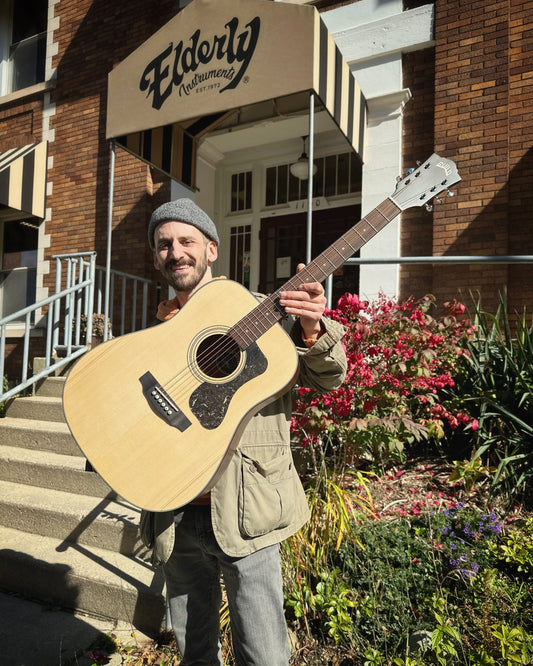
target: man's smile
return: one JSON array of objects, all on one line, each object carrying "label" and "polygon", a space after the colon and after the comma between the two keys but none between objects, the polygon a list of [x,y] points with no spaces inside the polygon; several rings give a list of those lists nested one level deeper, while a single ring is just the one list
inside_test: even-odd
[{"label": "man's smile", "polygon": [[172,262],[167,263],[167,270],[174,272],[185,272],[190,269],[194,267],[194,262],[178,262],[180,263]]}]

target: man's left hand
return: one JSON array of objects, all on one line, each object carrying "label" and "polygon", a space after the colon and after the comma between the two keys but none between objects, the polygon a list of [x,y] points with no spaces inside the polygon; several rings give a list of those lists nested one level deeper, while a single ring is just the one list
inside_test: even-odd
[{"label": "man's left hand", "polygon": [[[280,304],[288,314],[294,315],[300,318],[303,334],[306,339],[318,339],[322,331],[320,320],[324,313],[327,301],[324,293],[324,289],[320,283],[316,282],[310,283],[303,283],[297,291],[284,291],[280,293]],[[297,268],[299,272],[305,265],[300,263]]]}]

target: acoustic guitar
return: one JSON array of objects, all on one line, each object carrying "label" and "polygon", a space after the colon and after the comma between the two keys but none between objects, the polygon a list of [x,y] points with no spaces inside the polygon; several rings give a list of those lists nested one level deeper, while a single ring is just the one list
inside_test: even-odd
[{"label": "acoustic guitar", "polygon": [[292,341],[279,324],[285,314],[279,303],[279,292],[295,289],[304,283],[324,280],[406,208],[428,204],[436,196],[460,180],[455,164],[435,154],[397,183],[395,192],[275,292],[259,302],[244,286],[229,280],[214,280],[201,287],[174,317],[158,326],[119,337],[101,344],[82,357],[70,371],[64,388],[63,403],[66,419],[76,441],[94,468],[114,491],[134,505],[152,511],[172,510],[186,504],[212,487],[226,468],[247,423],[254,414],[293,385],[298,375],[298,356]]}]

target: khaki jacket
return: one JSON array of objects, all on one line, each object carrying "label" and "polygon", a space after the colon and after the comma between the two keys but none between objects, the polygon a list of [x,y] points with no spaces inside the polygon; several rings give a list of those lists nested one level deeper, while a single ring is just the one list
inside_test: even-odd
[{"label": "khaki jacket", "polygon": [[[291,392],[289,391],[259,411],[246,426],[238,446],[227,468],[211,491],[211,514],[214,533],[221,549],[229,556],[240,557],[283,540],[295,533],[309,519],[309,510],[305,494],[292,458],[290,446],[290,423],[292,412]],[[300,363],[298,384],[324,392],[337,389],[344,379],[346,371],[346,357],[341,342],[345,329],[338,323],[323,317],[322,322],[325,332],[311,348],[303,347],[300,322],[292,320],[290,334],[298,352]],[[141,515],[141,537],[146,547],[153,549],[152,561],[155,566],[164,564],[171,555],[174,545],[174,512],[151,513],[143,511]]]}]

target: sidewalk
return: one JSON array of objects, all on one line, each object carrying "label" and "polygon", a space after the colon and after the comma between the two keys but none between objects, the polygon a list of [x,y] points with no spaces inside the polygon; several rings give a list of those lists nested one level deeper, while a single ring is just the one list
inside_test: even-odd
[{"label": "sidewalk", "polygon": [[[137,633],[137,638],[132,638],[133,627],[125,623],[66,612],[57,608],[26,600],[12,594],[0,592],[0,632],[1,662],[7,666],[89,666],[94,662],[90,657],[92,651],[90,647],[101,633],[113,633],[122,643],[133,644],[147,640],[147,636]],[[122,663],[121,655],[111,655],[110,666],[117,666]]]}]

